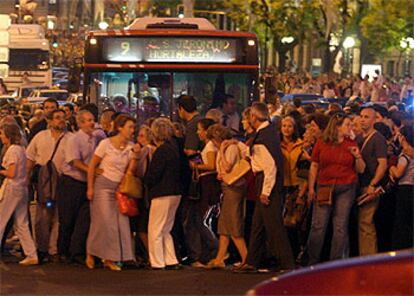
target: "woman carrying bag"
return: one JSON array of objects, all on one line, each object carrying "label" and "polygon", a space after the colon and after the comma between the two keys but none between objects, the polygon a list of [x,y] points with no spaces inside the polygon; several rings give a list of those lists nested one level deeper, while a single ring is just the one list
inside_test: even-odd
[{"label": "woman carrying bag", "polygon": [[[145,176],[148,169],[154,152],[156,148],[154,141],[154,137],[150,127],[146,125],[142,125],[139,130],[138,134],[137,141],[141,148],[137,154],[137,158],[132,160],[132,162],[127,172],[134,175],[138,178],[142,180]],[[147,252],[148,252],[148,230],[149,208],[148,190],[143,185],[142,192],[142,197],[137,200],[139,212],[139,215],[136,217],[132,217],[131,220],[135,225],[133,226],[137,229],[132,230],[137,232]]]},{"label": "woman carrying bag", "polygon": [[120,271],[121,267],[115,262],[130,261],[135,259],[132,249],[130,232],[129,217],[120,213],[117,202],[115,197],[128,166],[132,158],[136,158],[135,148],[131,141],[134,133],[135,123],[135,119],[127,115],[122,114],[117,116],[114,122],[114,131],[115,135],[100,142],[89,165],[88,174],[88,185],[87,196],[90,201],[90,208],[91,222],[87,242],[87,251],[86,266],[91,269],[94,268],[94,256],[102,259],[105,267],[115,271]]},{"label": "woman carrying bag", "polygon": [[[352,130],[350,118],[341,112],[333,115],[330,120],[327,127],[313,149],[311,166],[309,176],[309,186],[308,197],[310,202],[315,201],[313,209],[311,229],[308,241],[309,265],[319,263],[321,251],[325,237],[327,226],[330,218],[332,218],[333,228],[333,235],[330,253],[330,260],[340,259],[346,257],[345,251],[348,244],[348,224],[351,207],[355,199],[357,178],[357,173],[363,172],[365,168],[365,164],[361,156],[356,142],[350,139]],[[317,190],[315,193],[315,182],[317,185]]]},{"label": "woman carrying bag", "polygon": [[298,173],[298,162],[302,160],[303,150],[303,141],[299,137],[299,132],[296,122],[292,116],[285,116],[281,122],[281,149],[283,156],[283,168],[284,186],[283,188],[285,200],[284,213],[284,224],[288,229],[288,234],[292,248],[295,257],[297,257],[305,241],[301,236],[301,228],[306,208],[305,198],[305,194],[307,190],[307,183],[305,179],[299,178]]},{"label": "woman carrying bag", "polygon": [[216,123],[207,130],[207,136],[214,144],[219,151],[217,156],[216,165],[218,174],[218,178],[221,182],[223,195],[223,200],[218,223],[219,243],[218,251],[216,257],[209,262],[207,266],[208,269],[225,269],[225,258],[230,240],[232,239],[241,257],[241,262],[240,266],[244,265],[247,255],[247,249],[244,237],[244,203],[246,192],[246,183],[245,178],[241,178],[230,185],[223,180],[228,180],[227,176],[231,173],[233,168],[246,156],[247,150],[247,146],[241,142],[229,141],[225,141],[231,139],[232,135],[230,130]]},{"label": "woman carrying bag", "polygon": [[207,129],[216,123],[213,119],[205,118],[199,121],[197,125],[197,133],[199,138],[205,145],[200,154],[201,158],[196,161],[190,161],[190,166],[197,179],[198,189],[197,187],[199,199],[197,203],[197,207],[198,213],[193,216],[197,225],[196,229],[198,233],[198,238],[191,237],[192,241],[196,239],[200,240],[201,249],[198,255],[197,261],[193,262],[190,266],[197,268],[204,268],[206,263],[210,261],[216,254],[218,246],[218,241],[212,229],[212,219],[208,218],[215,215],[210,215],[214,206],[220,202],[221,188],[220,183],[217,179],[216,164],[216,160],[218,151],[215,145],[207,137]]}]

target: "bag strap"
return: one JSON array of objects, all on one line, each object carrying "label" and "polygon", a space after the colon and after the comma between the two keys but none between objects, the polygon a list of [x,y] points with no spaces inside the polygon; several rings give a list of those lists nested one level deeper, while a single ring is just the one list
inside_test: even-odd
[{"label": "bag strap", "polygon": [[61,141],[65,135],[65,133],[63,133],[62,137],[61,135],[57,142],[55,146],[52,154],[50,159],[48,160],[51,161],[52,161],[54,157],[61,142]]},{"label": "bag strap", "polygon": [[376,132],[376,130],[375,130],[369,135],[368,136],[365,140],[361,148],[361,152],[362,152],[369,141]]}]

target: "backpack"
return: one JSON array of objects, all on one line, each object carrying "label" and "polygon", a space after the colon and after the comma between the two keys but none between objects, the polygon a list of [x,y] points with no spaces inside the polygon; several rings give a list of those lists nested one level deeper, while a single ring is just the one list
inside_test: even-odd
[{"label": "backpack", "polygon": [[53,162],[53,159],[56,153],[60,143],[64,136],[64,135],[60,137],[55,146],[51,157],[45,165],[40,166],[38,174],[37,195],[40,203],[47,204],[51,202],[56,201],[57,197],[57,189],[59,178],[59,174]]}]

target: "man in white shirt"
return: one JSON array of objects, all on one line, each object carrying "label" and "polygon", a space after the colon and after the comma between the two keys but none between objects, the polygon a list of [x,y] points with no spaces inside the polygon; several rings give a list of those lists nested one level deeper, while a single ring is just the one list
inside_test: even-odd
[{"label": "man in white shirt", "polygon": [[64,151],[64,160],[61,169],[62,174],[60,180],[58,188],[59,196],[57,203],[59,215],[59,228],[58,249],[62,261],[73,260],[78,260],[85,255],[86,241],[89,229],[90,220],[89,203],[86,195],[87,187],[87,176],[88,164],[92,158],[96,145],[96,139],[94,135],[95,126],[94,115],[87,110],[82,110],[76,115],[76,120],[79,130],[75,133],[68,137]]},{"label": "man in white shirt", "polygon": [[286,230],[284,227],[282,217],[282,197],[281,193],[283,184],[283,165],[282,154],[280,146],[280,136],[276,126],[269,123],[269,116],[267,106],[263,103],[255,102],[251,108],[250,122],[256,133],[250,147],[251,163],[253,172],[255,173],[256,191],[259,198],[256,203],[252,224],[247,258],[246,263],[237,271],[242,272],[255,272],[259,266],[263,258],[265,245],[269,247],[269,252],[276,258],[279,270],[288,270],[294,268],[294,261],[292,252]]},{"label": "man in white shirt", "polygon": [[[54,149],[59,142],[59,145],[52,160],[58,172],[60,173],[60,169],[64,159],[64,149],[67,137],[66,130],[65,114],[63,110],[55,110],[47,114],[49,128],[38,133],[30,143],[26,150],[27,158],[27,170],[29,177],[35,165],[42,166],[46,165],[51,158]],[[43,201],[42,196],[37,196],[38,200],[36,212],[35,233],[37,245],[40,257],[39,260],[45,260],[48,254],[54,259],[58,252],[57,248],[58,230],[58,215],[57,208],[54,202],[50,201]]]}]

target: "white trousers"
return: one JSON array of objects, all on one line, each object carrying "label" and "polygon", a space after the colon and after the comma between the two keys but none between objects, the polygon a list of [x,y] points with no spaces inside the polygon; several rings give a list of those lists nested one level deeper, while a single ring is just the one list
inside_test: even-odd
[{"label": "white trousers", "polygon": [[14,229],[16,234],[20,241],[24,252],[27,257],[37,257],[37,254],[35,244],[29,228],[28,211],[28,199],[27,188],[20,186],[14,186],[8,185],[6,186],[3,199],[0,203],[0,239],[2,238],[8,221],[13,214],[14,218]]},{"label": "white trousers", "polygon": [[182,196],[177,196],[167,196],[155,198],[151,200],[151,203],[149,216],[148,233],[149,257],[151,266],[157,268],[162,268],[168,265],[178,264],[175,252],[173,240],[170,233],[174,224],[175,216],[178,207]]}]

